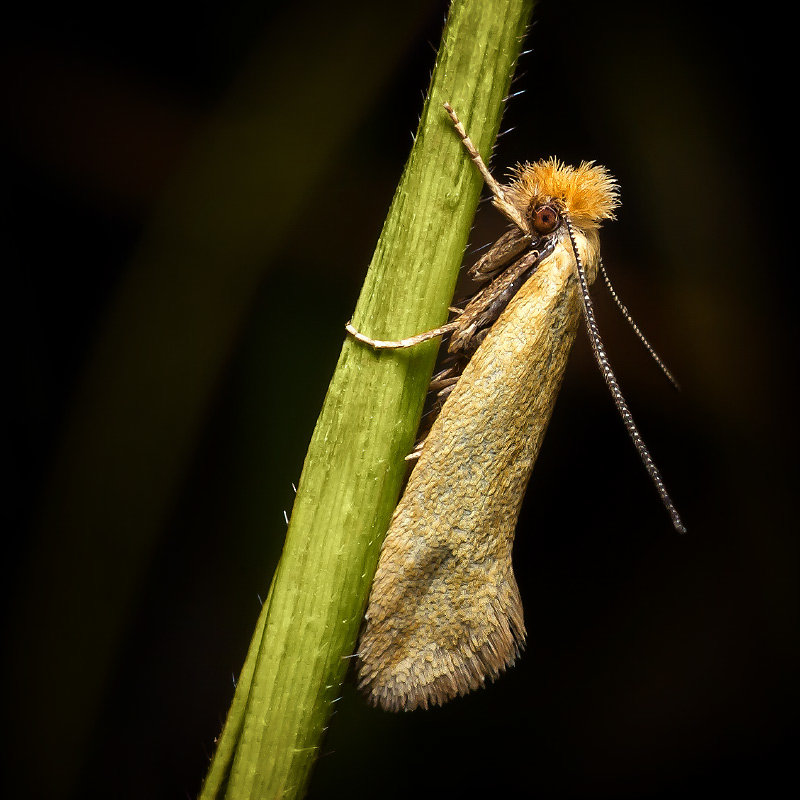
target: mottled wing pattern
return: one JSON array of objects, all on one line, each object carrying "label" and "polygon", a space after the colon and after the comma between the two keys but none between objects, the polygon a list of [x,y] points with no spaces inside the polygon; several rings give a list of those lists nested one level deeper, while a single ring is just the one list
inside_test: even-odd
[{"label": "mottled wing pattern", "polygon": [[525,638],[522,609],[511,560],[514,531],[525,489],[548,422],[579,321],[579,301],[572,263],[565,249],[560,247],[543,262],[518,292],[470,360],[433,427],[395,513],[380,557],[359,648],[359,683],[373,702],[389,710],[424,708],[475,689],[513,663]]}]

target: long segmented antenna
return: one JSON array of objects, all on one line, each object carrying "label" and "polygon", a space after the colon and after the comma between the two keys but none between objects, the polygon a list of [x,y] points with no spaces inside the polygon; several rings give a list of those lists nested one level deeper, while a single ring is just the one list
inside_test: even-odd
[{"label": "long segmented antenna", "polygon": [[618,308],[631,327],[651,356],[667,378],[672,384],[676,390],[680,390],[680,386],[675,378],[664,362],[656,352],[634,320],[627,308],[620,299],[611,283],[610,278],[606,270],[601,258],[599,264],[600,270],[607,288]]},{"label": "long segmented antenna", "polygon": [[640,434],[621,391],[619,384],[612,370],[600,336],[588,287],[588,282],[578,249],[572,224],[568,215],[564,214],[563,218],[570,238],[576,261],[576,266],[580,287],[585,319],[591,345],[598,364],[627,430],[648,473],[656,488],[676,530],[681,533],[685,533],[686,529],[666,489],[662,478]]}]

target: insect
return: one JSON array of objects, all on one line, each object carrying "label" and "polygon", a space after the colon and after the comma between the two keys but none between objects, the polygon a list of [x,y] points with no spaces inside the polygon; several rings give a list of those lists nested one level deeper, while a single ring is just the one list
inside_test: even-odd
[{"label": "insect", "polygon": [[[513,225],[469,271],[481,287],[454,320],[437,329],[394,342],[372,340],[348,324],[348,333],[375,349],[407,348],[437,336],[448,337],[447,357],[430,385],[436,396],[433,424],[412,455],[417,460],[384,541],[358,647],[358,683],[373,704],[392,710],[427,708],[478,688],[515,662],[526,636],[522,607],[511,560],[514,533],[524,493],[558,392],[571,346],[583,315],[594,354],[629,433],[677,530],[685,529],[635,424],[610,366],[597,327],[588,287],[603,269],[597,228],[612,218],[619,203],[617,183],[603,167],[585,162],[575,169],[554,159],[518,165],[508,185],[496,183],[451,106],[444,104],[459,136],[493,195],[493,203]],[[615,300],[667,377],[673,378],[612,290]]]}]

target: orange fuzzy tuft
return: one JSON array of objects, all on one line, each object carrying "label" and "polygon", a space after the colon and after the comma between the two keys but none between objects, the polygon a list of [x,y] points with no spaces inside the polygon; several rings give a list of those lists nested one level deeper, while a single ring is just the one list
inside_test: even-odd
[{"label": "orange fuzzy tuft", "polygon": [[505,200],[515,206],[524,217],[531,206],[554,199],[562,202],[574,224],[584,229],[597,228],[603,220],[614,219],[614,209],[619,206],[619,188],[617,182],[605,168],[592,162],[583,162],[576,168],[566,165],[554,157],[549,159],[518,165],[512,172],[512,180],[504,189]]}]

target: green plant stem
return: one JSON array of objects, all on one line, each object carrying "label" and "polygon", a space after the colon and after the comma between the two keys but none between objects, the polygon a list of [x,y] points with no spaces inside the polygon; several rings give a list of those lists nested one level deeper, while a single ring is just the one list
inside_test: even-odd
[{"label": "green plant stem", "polygon": [[[349,339],[344,345],[308,450],[281,559],[276,570],[201,797],[254,798],[296,797],[302,794],[355,645],[378,555],[405,472],[404,456],[412,446],[438,345],[432,342],[407,351],[378,354]],[[503,104],[533,5],[533,0],[453,0],[414,145],[380,236],[353,319],[357,328],[375,338],[396,339],[435,327],[445,320],[481,187],[481,179],[468,159],[442,105],[448,100],[459,114],[479,150],[487,157],[498,131]]]}]

